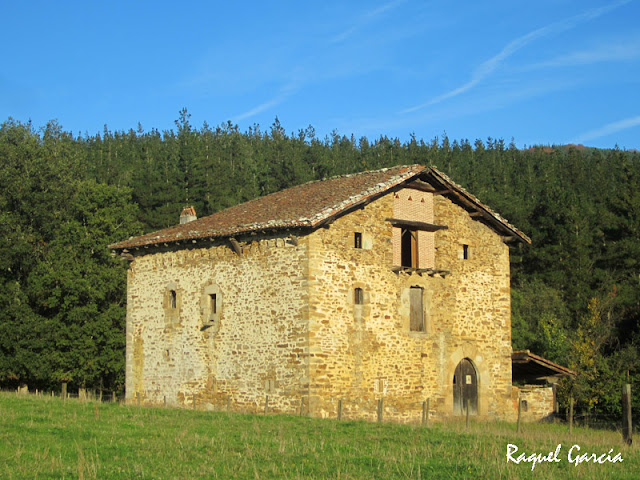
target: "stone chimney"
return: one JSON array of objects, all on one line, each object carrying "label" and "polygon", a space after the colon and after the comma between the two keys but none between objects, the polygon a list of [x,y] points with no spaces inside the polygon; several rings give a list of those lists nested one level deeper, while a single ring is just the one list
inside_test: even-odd
[{"label": "stone chimney", "polygon": [[185,207],[182,211],[180,215],[180,224],[183,224],[188,223],[197,219],[196,213],[194,207],[192,206],[188,206],[190,207]]}]

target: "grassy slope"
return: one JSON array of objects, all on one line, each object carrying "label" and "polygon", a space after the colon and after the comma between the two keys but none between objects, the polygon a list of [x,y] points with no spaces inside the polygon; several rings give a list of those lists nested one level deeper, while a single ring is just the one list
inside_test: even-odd
[{"label": "grassy slope", "polygon": [[[260,416],[181,410],[142,408],[74,401],[0,394],[0,479],[38,478],[43,479],[145,479],[244,478],[274,479],[321,478],[425,478],[537,478],[640,478],[640,455],[636,448],[623,447],[620,435],[612,432],[576,429],[571,438],[565,426],[541,425],[524,425],[523,433],[517,436],[514,424],[473,422],[467,433],[462,422],[424,427],[358,422],[342,422],[286,416]],[[530,464],[506,464],[506,443],[514,443],[527,452],[545,453],[562,443],[561,463],[538,465],[532,473]],[[582,464],[577,467],[567,462],[566,453],[575,442],[585,451],[604,453],[611,448],[622,453],[624,463],[598,465]]]}]

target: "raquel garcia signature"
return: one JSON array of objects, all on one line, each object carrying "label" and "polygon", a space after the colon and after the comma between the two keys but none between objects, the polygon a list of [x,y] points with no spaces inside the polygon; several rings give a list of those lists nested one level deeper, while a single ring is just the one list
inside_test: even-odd
[{"label": "raquel garcia signature", "polygon": [[[562,444],[558,444],[555,451],[551,451],[545,455],[538,453],[527,454],[522,452],[516,456],[518,450],[518,446],[514,444],[507,444],[506,461],[518,464],[523,462],[532,464],[531,470],[533,471],[537,463],[547,462],[552,463],[562,461],[560,457],[562,448]],[[607,452],[602,454],[594,453],[580,453],[581,447],[575,443],[569,450],[567,456],[567,461],[577,466],[581,463],[587,462],[602,464],[607,463],[618,463],[624,460],[618,451],[612,458],[613,448]]]}]

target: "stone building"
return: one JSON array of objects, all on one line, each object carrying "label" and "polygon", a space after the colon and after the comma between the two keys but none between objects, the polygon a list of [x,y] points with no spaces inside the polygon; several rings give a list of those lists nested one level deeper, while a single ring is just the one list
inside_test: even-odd
[{"label": "stone building", "polygon": [[224,406],[243,411],[263,410],[267,395],[270,411],[308,414],[319,417],[336,416],[340,399],[343,418],[376,418],[379,399],[383,398],[384,417],[403,422],[421,419],[423,401],[429,399],[431,417],[460,415],[467,404],[471,415],[513,417],[509,242],[531,243],[528,237],[435,168],[411,165],[338,177],[293,187],[195,220],[195,211],[187,211],[180,225],[111,245],[113,252],[129,259],[126,344],[126,398],[139,397],[143,403],[190,405],[194,396],[202,409]]}]

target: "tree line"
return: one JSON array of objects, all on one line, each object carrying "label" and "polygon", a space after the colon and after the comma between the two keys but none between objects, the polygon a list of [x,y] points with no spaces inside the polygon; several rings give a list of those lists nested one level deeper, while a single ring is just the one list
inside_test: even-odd
[{"label": "tree line", "polygon": [[570,395],[591,412],[618,413],[620,384],[640,380],[638,342],[640,338],[640,154],[616,149],[604,150],[570,146],[550,146],[519,149],[501,139],[451,140],[445,134],[427,141],[412,136],[405,142],[383,136],[373,139],[348,137],[335,131],[319,139],[312,126],[288,134],[277,119],[266,131],[255,125],[242,133],[231,121],[216,127],[194,127],[186,110],[181,111],[173,129],[165,131],[137,129],[75,136],[53,121],[40,128],[8,118],[0,127],[0,386],[13,387],[23,384],[42,389],[56,386],[63,381],[78,386],[116,390],[124,388],[124,369],[126,265],[110,256],[107,244],[176,224],[181,207],[193,204],[201,217],[233,205],[310,180],[403,164],[434,165],[533,238],[532,246],[512,246],[512,321],[514,349],[527,349],[580,372],[576,380],[563,383],[562,399]]}]

